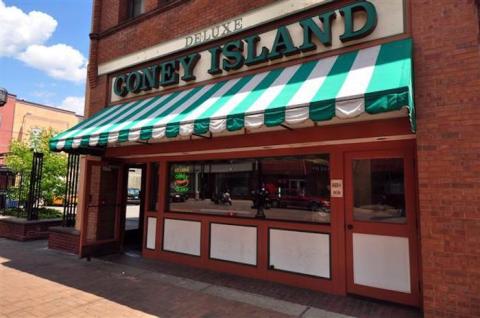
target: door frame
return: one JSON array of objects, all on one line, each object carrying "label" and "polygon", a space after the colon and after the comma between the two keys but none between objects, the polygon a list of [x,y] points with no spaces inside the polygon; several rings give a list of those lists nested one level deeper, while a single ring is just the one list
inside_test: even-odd
[{"label": "door frame", "polygon": [[[420,306],[420,281],[419,248],[417,201],[416,197],[417,191],[416,187],[415,158],[414,150],[409,147],[404,147],[395,149],[381,150],[370,150],[350,152],[345,152],[344,156],[345,190],[345,238],[346,284],[347,293],[355,294],[415,306]],[[356,159],[380,159],[382,158],[403,158],[404,172],[405,200],[407,223],[401,224],[361,221],[353,221],[353,180],[352,161]],[[372,287],[354,284],[353,261],[353,233],[360,233],[407,237],[409,241],[410,284],[411,294]],[[347,225],[354,225],[353,229],[349,229]]]},{"label": "door frame", "polygon": [[[121,205],[122,200],[121,191],[120,193],[124,178],[123,167],[123,163],[118,160],[93,160],[86,158],[85,168],[86,176],[82,191],[83,190],[85,203],[82,209],[82,222],[80,236],[80,256],[90,258],[88,257],[108,254],[119,252],[121,246],[120,217],[123,212]],[[118,180],[116,202],[116,206],[114,232],[114,238],[102,240],[88,241],[87,238],[89,218],[88,210],[90,206],[90,194],[89,189],[92,176],[92,169],[95,165],[101,168],[111,165],[118,166]],[[101,172],[100,170],[99,189],[101,191],[102,183]],[[100,209],[100,202],[101,198],[99,198],[98,207]],[[97,227],[96,232],[97,234],[98,229]]]},{"label": "door frame", "polygon": [[124,248],[125,240],[125,229],[127,204],[128,194],[127,195],[128,187],[128,174],[130,168],[137,168],[142,170],[140,190],[139,219],[139,226],[138,230],[141,237],[140,243],[141,249],[139,250],[143,250],[143,243],[145,234],[144,232],[145,226],[144,222],[145,218],[146,199],[147,183],[147,163],[137,163],[133,164],[125,163],[122,168],[123,179],[121,185],[121,205],[120,224],[119,228],[120,240],[122,249]]}]

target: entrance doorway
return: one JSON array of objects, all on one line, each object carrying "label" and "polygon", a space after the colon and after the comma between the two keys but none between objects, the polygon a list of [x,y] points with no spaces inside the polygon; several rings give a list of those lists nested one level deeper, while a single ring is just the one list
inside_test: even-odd
[{"label": "entrance doorway", "polygon": [[143,165],[126,166],[125,209],[123,228],[124,232],[123,241],[124,250],[128,251],[131,250],[135,250],[139,251],[142,249],[143,235],[144,211],[145,177],[145,166]]},{"label": "entrance doorway", "polygon": [[387,300],[417,306],[419,302],[419,282],[418,271],[414,166],[414,159],[411,150],[400,150],[396,151],[385,151],[350,153],[346,155],[345,166],[346,177],[345,194],[346,231],[347,289],[349,293]]}]

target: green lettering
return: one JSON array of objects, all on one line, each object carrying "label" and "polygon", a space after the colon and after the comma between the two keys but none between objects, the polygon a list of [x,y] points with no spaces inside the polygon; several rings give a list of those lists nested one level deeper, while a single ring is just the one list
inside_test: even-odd
[{"label": "green lettering", "polygon": [[126,81],[126,76],[124,75],[122,75],[115,78],[113,86],[114,92],[117,96],[125,97],[128,93],[125,83]]},{"label": "green lettering", "polygon": [[171,60],[173,61],[168,61],[161,64],[161,74],[160,85],[163,86],[167,86],[180,83],[179,82],[179,74],[177,73],[179,65],[177,60]]},{"label": "green lettering", "polygon": [[211,65],[209,70],[208,71],[209,74],[214,75],[221,73],[222,71],[219,66],[220,62],[220,58],[221,48],[219,47],[215,47],[208,49],[211,55]]},{"label": "green lettering", "polygon": [[244,64],[244,58],[242,54],[243,50],[243,41],[239,40],[228,42],[228,43],[223,46],[222,52],[225,57],[223,60],[222,67],[225,71],[235,70],[241,68]]},{"label": "green lettering", "polygon": [[269,50],[263,46],[260,55],[255,55],[257,54],[256,50],[257,44],[261,38],[257,35],[253,35],[244,39],[247,45],[247,57],[245,61],[245,65],[249,66],[261,63],[266,62],[268,58]]},{"label": "green lettering", "polygon": [[160,70],[158,65],[153,65],[155,66],[148,67],[143,69],[142,71],[143,79],[142,77],[143,84],[141,88],[141,90],[145,91],[150,90],[153,88],[158,88],[159,86],[159,72]]},{"label": "green lettering", "polygon": [[277,59],[283,57],[285,54],[286,56],[295,54],[299,52],[298,48],[294,46],[292,39],[287,27],[282,26],[277,29],[276,36],[272,47],[269,55],[269,59]]},{"label": "green lettering", "polygon": [[189,81],[194,80],[197,78],[193,75],[193,71],[196,65],[200,58],[200,54],[198,53],[194,53],[190,55],[189,55],[179,58],[180,64],[181,64],[184,71],[184,75],[180,78],[184,81]]},{"label": "green lettering", "polygon": [[322,14],[319,18],[323,26],[323,30],[310,18],[300,21],[300,25],[303,30],[303,44],[298,48],[302,51],[307,51],[314,50],[318,47],[312,42],[312,33],[324,46],[331,46],[332,41],[332,37],[331,26],[332,22],[336,17],[335,11]]},{"label": "green lettering", "polygon": [[[340,9],[340,14],[344,17],[345,31],[340,37],[341,42],[345,42],[361,38],[367,36],[373,32],[377,24],[377,13],[374,5],[367,1],[360,1],[362,2],[357,2]],[[354,15],[359,12],[364,12],[366,16],[366,21],[364,25],[359,29],[355,31],[354,20]]]},{"label": "green lettering", "polygon": [[126,87],[128,91],[132,93],[136,93],[140,92],[142,85],[142,75],[139,71],[135,71],[128,74],[126,80]]}]

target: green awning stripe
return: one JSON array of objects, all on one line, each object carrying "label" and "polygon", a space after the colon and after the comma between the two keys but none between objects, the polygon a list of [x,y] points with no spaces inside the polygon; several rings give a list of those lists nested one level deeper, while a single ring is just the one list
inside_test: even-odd
[{"label": "green awning stripe", "polygon": [[123,124],[129,120],[142,110],[142,108],[147,108],[150,104],[156,100],[161,99],[158,97],[152,98],[144,100],[131,106],[124,112],[118,116],[117,116],[108,122],[93,131],[90,137],[90,143],[94,143],[95,140],[94,135],[99,135],[98,142],[99,145],[104,145],[107,143],[109,134],[110,131],[114,131],[116,127]]},{"label": "green awning stripe", "polygon": [[[75,133],[81,133],[82,129],[87,128],[106,117],[111,113],[118,109],[119,106],[111,106],[113,107],[108,107],[101,110],[94,116],[90,118],[83,121],[77,125],[63,132],[58,134],[53,138],[49,141],[50,149],[57,149],[57,145],[62,139],[63,141],[70,136],[75,135]],[[71,141],[70,144],[71,147]]]},{"label": "green awning stripe", "polygon": [[227,116],[227,131],[235,131],[243,128],[243,120],[240,118],[243,117],[244,113],[270,86],[278,77],[284,69],[276,69],[269,72],[267,76],[239,103]]},{"label": "green awning stripe", "polygon": [[78,138],[78,134],[81,133],[83,137],[83,135],[89,136],[89,132],[93,129],[97,128],[97,126],[107,122],[122,112],[124,107],[126,108],[130,106],[141,102],[142,101],[134,101],[136,102],[131,102],[117,106],[112,106],[111,108],[107,108],[105,112],[102,113],[102,116],[94,116],[86,121],[86,125],[81,128],[73,127],[77,129],[72,130],[70,134],[66,137],[60,138],[62,139],[71,146],[72,146],[75,139]]},{"label": "green awning stripe", "polygon": [[337,96],[345,81],[358,53],[358,51],[354,51],[338,56],[335,62],[327,77],[313,98],[312,102],[335,99]]},{"label": "green awning stripe", "polygon": [[[108,131],[105,133],[101,133],[98,142],[100,145],[104,145],[108,143],[110,137],[110,133],[115,132],[119,132],[123,128],[128,125],[129,125],[134,121],[140,117],[146,112],[150,111],[155,108],[154,106],[164,100],[169,95],[165,95],[167,96],[158,97],[147,100],[145,104],[140,104],[135,106],[135,107],[132,111],[133,114],[125,120],[116,120],[111,122]],[[95,132],[98,133],[99,131]]]},{"label": "green awning stripe", "polygon": [[167,109],[159,115],[154,118],[148,122],[145,126],[141,128],[140,133],[140,140],[147,140],[151,138],[152,137],[153,125],[159,120],[173,112],[175,109],[179,107],[188,100],[199,91],[203,87],[199,86],[192,89],[182,98]]},{"label": "green awning stripe", "polygon": [[301,65],[301,66],[290,79],[283,89],[267,107],[265,111],[265,116],[264,120],[267,127],[271,127],[281,125],[285,120],[285,106],[293,97],[298,91],[305,81],[310,75],[314,68],[318,63],[318,61],[313,61]]},{"label": "green awning stripe", "polygon": [[263,126],[268,127],[301,123],[308,119],[317,122],[330,120],[335,117],[340,118],[353,118],[363,113],[374,114],[400,110],[404,107],[408,107],[413,131],[415,127],[415,111],[413,98],[412,59],[412,39],[405,39],[321,59],[286,67],[278,67],[267,71],[174,92],[151,98],[147,98],[106,108],[73,128],[59,134],[50,140],[50,147],[54,150],[67,150],[81,147],[104,146],[112,143],[160,138],[166,137],[171,138],[196,134],[217,133],[225,131],[234,131],[245,128],[252,129]]},{"label": "green awning stripe", "polygon": [[107,131],[107,137],[108,135],[108,130],[112,125],[114,123],[119,122],[123,119],[127,118],[137,109],[139,105],[144,105],[146,102],[146,100],[140,100],[132,104],[122,112],[117,113],[119,114],[112,115],[105,119],[100,123],[95,126],[90,127],[87,129],[85,129],[85,134],[88,134],[82,138],[80,143],[80,147],[86,147],[90,145],[90,141],[93,135],[101,135],[101,133]]},{"label": "green awning stripe", "polygon": [[202,114],[194,122],[194,133],[200,135],[207,133],[209,129],[210,121],[210,117],[214,114],[232,99],[253,77],[253,75],[249,75],[242,78],[232,86],[230,90],[216,102],[207,110]]},{"label": "green awning stripe", "polygon": [[224,86],[226,82],[220,82],[215,84],[209,89],[207,93],[204,94],[198,99],[188,107],[180,112],[171,122],[167,124],[166,129],[166,137],[172,138],[178,136],[180,123],[187,115],[197,107],[206,101],[220,89]]},{"label": "green awning stripe", "polygon": [[[129,124],[121,128],[118,133],[118,140],[119,142],[123,142],[128,141],[128,137],[130,132],[130,129],[136,125],[143,120],[152,116],[154,112],[158,110],[158,108],[152,106],[152,107],[148,108],[147,111],[142,114],[142,115],[128,123]],[[166,95],[164,99],[162,100],[162,104],[166,104],[169,102],[179,94],[179,91]]]}]

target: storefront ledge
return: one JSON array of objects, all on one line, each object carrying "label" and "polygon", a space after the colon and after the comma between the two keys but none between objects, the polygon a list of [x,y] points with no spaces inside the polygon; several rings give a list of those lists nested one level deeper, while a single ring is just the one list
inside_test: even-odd
[{"label": "storefront ledge", "polygon": [[33,220],[28,220],[21,218],[10,216],[0,216],[0,237],[6,238],[19,241],[35,240],[40,239],[46,239],[50,236],[48,231],[49,227],[61,225],[63,219],[57,218],[53,219]]},{"label": "storefront ledge", "polygon": [[48,248],[62,251],[78,255],[79,253],[80,237],[80,233],[77,229],[70,227],[57,226],[53,226],[48,229],[49,230],[48,243]]}]

